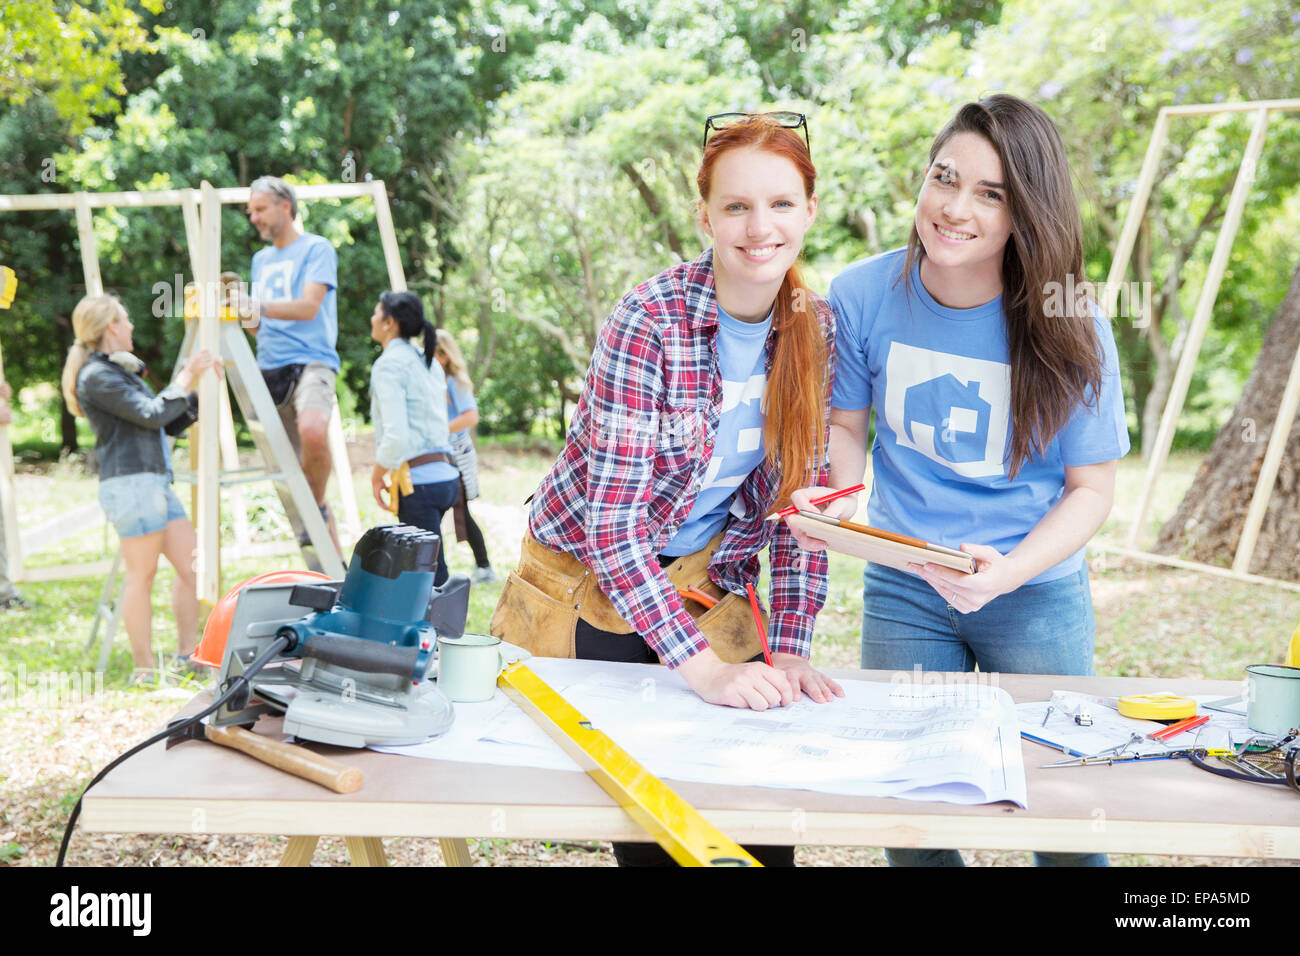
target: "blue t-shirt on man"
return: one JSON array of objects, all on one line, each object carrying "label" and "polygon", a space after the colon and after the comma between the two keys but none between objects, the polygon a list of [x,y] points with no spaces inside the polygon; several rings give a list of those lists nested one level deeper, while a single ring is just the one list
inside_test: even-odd
[{"label": "blue t-shirt on man", "polygon": [[286,302],[302,298],[307,282],[316,282],[329,287],[316,316],[309,320],[291,320],[262,317],[257,332],[257,358],[260,369],[273,369],[292,364],[322,363],[337,373],[341,365],[336,349],[338,330],[336,304],[337,274],[337,256],[332,244],[322,237],[306,233],[282,249],[271,245],[254,253],[251,271],[252,296],[264,302]]},{"label": "blue t-shirt on man", "polygon": [[[1094,402],[1091,394],[1042,454],[1027,461],[1014,480],[1009,478],[1011,371],[1002,297],[972,309],[950,309],[937,302],[924,287],[915,266],[905,281],[899,281],[906,251],[899,249],[852,264],[832,281],[828,297],[838,316],[833,406],[844,410],[875,409],[876,435],[872,451],[873,481],[867,520],[876,527],[956,548],[963,543],[988,545],[1005,554],[1019,544],[1063,494],[1065,468],[1107,462],[1123,457],[1129,449],[1116,346],[1109,323],[1099,313],[1093,317],[1104,355],[1100,402]],[[1079,571],[1085,558],[1083,549],[1026,583],[1044,583]]]},{"label": "blue t-shirt on man", "polygon": [[713,450],[701,489],[687,518],[662,552],[671,556],[691,554],[701,549],[724,527],[737,490],[765,457],[762,408],[767,382],[767,374],[763,352],[772,322],[771,313],[762,322],[747,322],[734,318],[718,306],[719,331],[716,344],[722,387],[722,405]]}]

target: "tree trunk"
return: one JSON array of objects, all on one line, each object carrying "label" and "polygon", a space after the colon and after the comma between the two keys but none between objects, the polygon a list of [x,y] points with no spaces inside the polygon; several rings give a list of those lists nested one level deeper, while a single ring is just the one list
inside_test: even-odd
[{"label": "tree trunk", "polygon": [[[1233,560],[1285,387],[1300,345],[1300,267],[1265,337],[1258,359],[1232,415],[1220,431],[1177,512],[1162,528],[1154,550],[1212,564],[1230,565]],[[1300,415],[1292,426],[1249,570],[1253,574],[1300,581]]]},{"label": "tree trunk", "polygon": [[680,263],[687,260],[681,240],[664,211],[663,206],[655,192],[632,163],[624,162],[619,167],[628,177],[637,190],[653,219],[660,224],[665,241]]},{"label": "tree trunk", "polygon": [[76,419],[68,409],[65,401],[61,400],[59,405],[60,411],[60,437],[61,453],[71,453],[78,450],[78,439],[76,425]]}]

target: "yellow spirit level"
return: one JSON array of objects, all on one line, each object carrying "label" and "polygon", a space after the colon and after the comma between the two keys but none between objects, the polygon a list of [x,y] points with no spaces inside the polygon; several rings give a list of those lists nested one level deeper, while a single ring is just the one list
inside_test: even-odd
[{"label": "yellow spirit level", "polygon": [[652,775],[604,733],[592,727],[590,721],[521,662],[508,665],[498,679],[498,685],[526,713],[536,721],[650,836],[682,866],[762,866],[753,856],[722,833],[664,783]]}]

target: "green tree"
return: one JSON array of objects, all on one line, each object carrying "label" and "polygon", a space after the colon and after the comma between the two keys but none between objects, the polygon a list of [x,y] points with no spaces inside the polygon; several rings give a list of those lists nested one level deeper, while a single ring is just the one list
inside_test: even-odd
[{"label": "green tree", "polygon": [[19,107],[34,98],[47,98],[73,135],[90,126],[96,114],[117,112],[124,88],[119,60],[124,54],[152,49],[142,22],[142,11],[158,14],[164,0],[103,0],[93,5],[62,0],[6,0],[0,16],[0,101]]},{"label": "green tree", "polygon": [[[703,117],[736,92],[760,95],[756,78],[745,85],[708,74],[704,66],[657,49],[620,48],[614,53],[588,53],[562,82],[541,81],[525,84],[501,101],[502,122],[484,145],[464,150],[465,168],[454,203],[462,215],[453,242],[472,264],[444,285],[452,325],[475,330],[477,345],[473,372],[476,382],[492,381],[499,372],[522,361],[504,354],[513,344],[531,341],[508,334],[508,323],[530,324],[568,360],[567,374],[556,376],[563,402],[575,400],[602,321],[626,291],[672,263],[696,256],[706,243],[695,225],[695,185]],[[533,401],[520,389],[519,402]]]},{"label": "green tree", "polygon": [[[862,54],[859,39],[845,34],[827,42],[826,63],[835,80],[820,92],[829,116],[836,194],[825,197],[824,211],[849,229],[849,240],[829,253],[842,261],[905,241],[921,171],[933,136],[961,103],[1003,89],[1042,105],[1061,130],[1084,204],[1088,271],[1092,280],[1104,279],[1157,113],[1165,104],[1283,98],[1297,87],[1297,25],[1289,3],[1220,3],[1192,19],[1170,0],[1135,7],[1119,0],[1067,4],[1022,0],[1003,5],[997,25],[968,33],[936,33],[910,51],[905,62]],[[1116,331],[1139,436],[1152,433],[1164,402],[1195,300],[1246,139],[1245,119],[1175,121],[1134,261],[1134,280],[1149,282],[1153,291],[1150,323],[1130,314],[1117,318]],[[1285,271],[1273,268],[1259,231],[1280,214],[1297,184],[1294,119],[1278,115],[1234,249],[1232,273],[1220,293],[1203,386],[1226,364],[1236,382],[1244,376],[1268,316],[1285,291]],[[1220,413],[1227,407],[1220,393],[1212,401]],[[877,35],[866,48],[883,49]],[[812,242],[828,237],[823,227]]]}]

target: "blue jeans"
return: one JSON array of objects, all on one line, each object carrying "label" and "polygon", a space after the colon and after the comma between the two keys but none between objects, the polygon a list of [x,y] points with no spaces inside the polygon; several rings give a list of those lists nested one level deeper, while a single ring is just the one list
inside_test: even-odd
[{"label": "blue jeans", "polygon": [[[457,477],[446,481],[414,484],[413,493],[399,497],[398,519],[403,523],[440,534],[443,514],[454,506],[459,496],[461,480]],[[434,587],[440,587],[449,577],[444,554],[445,549],[440,542],[437,554]]]},{"label": "blue jeans", "polygon": [[[910,671],[918,664],[924,671],[970,672],[978,665],[981,672],[1078,675],[1092,676],[1095,624],[1087,568],[1050,582],[1025,586],[997,598],[970,615],[958,612],[921,577],[868,562],[864,576],[864,603],[861,663],[864,669]],[[885,851],[891,865],[930,866],[964,866],[957,850],[889,849]],[[1037,866],[1108,866],[1106,854],[1034,853]]]}]

